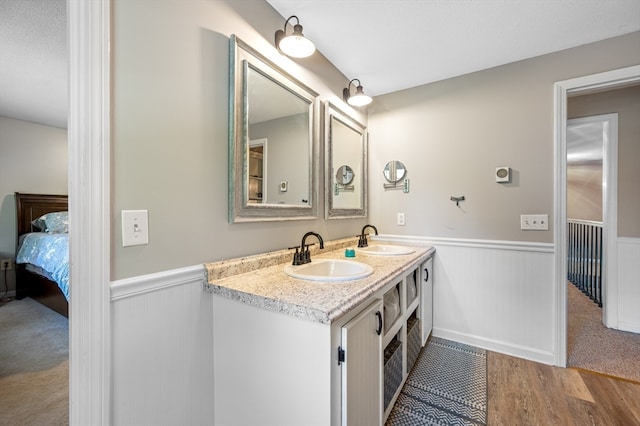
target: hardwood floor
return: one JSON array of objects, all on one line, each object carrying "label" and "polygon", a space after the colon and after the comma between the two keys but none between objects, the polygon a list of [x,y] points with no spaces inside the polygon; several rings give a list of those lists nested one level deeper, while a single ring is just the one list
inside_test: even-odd
[{"label": "hardwood floor", "polygon": [[488,425],[572,425],[581,426],[586,425],[621,426],[640,425],[640,384],[581,370],[555,367],[492,352],[487,352],[487,366],[488,396],[487,417]]}]

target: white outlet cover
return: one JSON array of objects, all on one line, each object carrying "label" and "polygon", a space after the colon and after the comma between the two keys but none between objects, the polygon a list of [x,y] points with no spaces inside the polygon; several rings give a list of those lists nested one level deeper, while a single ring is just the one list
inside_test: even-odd
[{"label": "white outlet cover", "polygon": [[148,210],[122,210],[121,214],[122,222],[122,243],[123,247],[141,245],[145,245],[149,243],[148,224]]},{"label": "white outlet cover", "polygon": [[521,230],[533,230],[540,231],[549,229],[549,224],[548,214],[524,214],[520,216]]}]

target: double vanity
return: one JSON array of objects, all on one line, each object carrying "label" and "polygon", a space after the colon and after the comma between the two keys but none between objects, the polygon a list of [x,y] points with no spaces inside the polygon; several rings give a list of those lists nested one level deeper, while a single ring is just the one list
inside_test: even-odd
[{"label": "double vanity", "polygon": [[[297,248],[207,264],[207,289],[213,296],[214,425],[382,425],[388,416],[408,374],[430,332],[432,323],[431,247],[367,243],[366,238],[366,225],[357,241],[353,237],[325,243],[317,232],[307,232]],[[322,103],[318,93],[232,34],[230,42],[229,217],[229,224],[320,218],[321,195],[317,189],[324,186],[325,220],[368,217],[367,127],[326,98]],[[395,161],[385,168],[385,178],[394,184],[384,189],[409,188],[404,165]],[[320,158],[324,158],[324,184],[320,183]]]},{"label": "double vanity", "polygon": [[310,252],[311,262],[292,266],[292,251],[287,250],[207,264],[207,289],[213,294],[214,330],[214,384],[215,424],[308,425],[383,424],[408,374],[431,330],[432,306],[431,258],[435,250],[430,247],[371,243],[366,247],[349,250],[357,242],[352,238],[325,243],[323,251],[314,246]]}]

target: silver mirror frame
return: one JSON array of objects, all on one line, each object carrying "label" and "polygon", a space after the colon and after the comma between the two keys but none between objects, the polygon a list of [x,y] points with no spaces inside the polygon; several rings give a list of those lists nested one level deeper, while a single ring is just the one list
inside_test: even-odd
[{"label": "silver mirror frame", "polygon": [[[319,95],[311,89],[280,68],[234,35],[230,36],[230,65],[229,140],[228,219],[229,223],[295,220],[314,219],[318,217],[318,209],[319,155]],[[240,57],[247,57],[251,59],[250,63],[289,91],[309,102],[309,155],[306,160],[309,165],[309,199],[307,205],[254,204],[248,202],[248,161],[247,156],[249,140],[248,134],[248,119],[247,108],[248,102],[246,74],[247,61]]]},{"label": "silver mirror frame", "polygon": [[[330,102],[326,101],[324,105],[324,134],[325,156],[325,219],[343,219],[350,218],[367,217],[368,213],[368,135],[366,126],[353,119]],[[332,138],[332,119],[334,119],[361,135],[362,147],[361,159],[362,163],[361,190],[361,208],[334,208],[334,192],[333,183],[334,171],[332,147],[334,142]]]}]

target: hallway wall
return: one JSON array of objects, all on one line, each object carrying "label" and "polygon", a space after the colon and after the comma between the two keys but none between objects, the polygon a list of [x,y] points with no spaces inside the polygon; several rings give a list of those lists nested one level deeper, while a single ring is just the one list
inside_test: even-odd
[{"label": "hallway wall", "polygon": [[599,93],[570,97],[568,101],[567,114],[568,118],[575,118],[618,112],[618,236],[636,238],[640,237],[640,180],[640,126],[640,84],[632,87],[628,87]]}]

